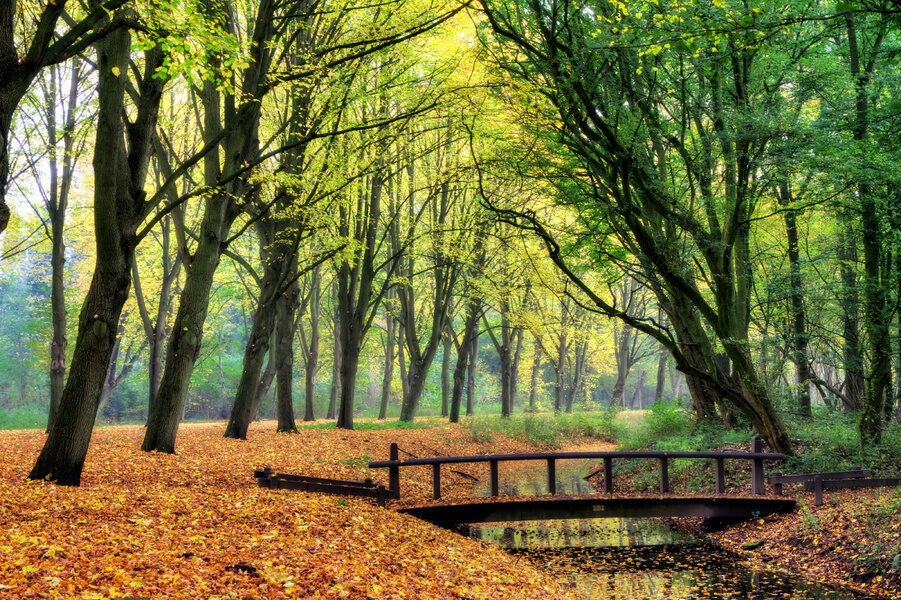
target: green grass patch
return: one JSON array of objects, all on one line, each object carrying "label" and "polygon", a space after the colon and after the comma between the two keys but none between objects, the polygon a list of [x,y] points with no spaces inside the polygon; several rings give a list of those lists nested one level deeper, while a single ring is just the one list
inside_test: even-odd
[{"label": "green grass patch", "polygon": [[[371,430],[416,429],[423,429],[435,426],[434,420],[424,419],[419,419],[412,422],[402,422],[396,419],[388,419],[384,420],[354,420],[354,430],[366,431]],[[318,420],[313,422],[304,422],[300,421],[297,423],[298,429],[308,429],[317,430],[334,429],[336,426],[336,421],[332,420]]]},{"label": "green grass patch", "polygon": [[561,413],[533,413],[502,418],[498,416],[474,416],[461,420],[461,424],[469,433],[472,440],[476,442],[491,442],[496,434],[538,445],[557,449],[584,437],[611,441],[615,439],[616,429],[615,421],[616,413],[612,411],[599,412]]},{"label": "green grass patch", "polygon": [[7,410],[0,410],[0,430],[39,429],[43,429],[46,427],[48,418],[46,409],[30,408],[25,407]]}]

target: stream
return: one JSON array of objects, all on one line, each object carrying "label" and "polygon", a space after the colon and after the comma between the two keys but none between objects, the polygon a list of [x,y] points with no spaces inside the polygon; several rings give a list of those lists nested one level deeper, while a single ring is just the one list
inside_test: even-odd
[{"label": "stream", "polygon": [[[556,520],[479,524],[469,526],[470,536],[499,544],[512,554],[525,556],[557,578],[568,581],[585,600],[606,599],[718,599],[722,598],[761,599],[859,600],[868,597],[833,590],[781,573],[756,569],[741,562],[737,556],[677,532],[655,519],[629,519],[607,518],[588,520]],[[519,468],[507,469],[501,474],[500,492],[502,496],[547,494],[546,470],[541,466],[522,463]],[[557,487],[560,494],[591,494],[596,491],[584,478],[590,466],[584,461],[568,461],[557,468]],[[475,491],[482,496],[489,496],[488,484],[479,482]]]}]

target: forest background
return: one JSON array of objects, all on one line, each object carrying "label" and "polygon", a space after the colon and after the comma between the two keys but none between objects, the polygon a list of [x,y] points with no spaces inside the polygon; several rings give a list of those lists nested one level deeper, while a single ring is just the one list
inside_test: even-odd
[{"label": "forest background", "polygon": [[181,419],[230,419],[226,435],[242,439],[257,416],[276,416],[281,431],[293,431],[296,419],[326,418],[350,429],[360,415],[412,421],[416,415],[583,409],[680,401],[699,419],[752,425],[775,451],[793,452],[784,421],[811,418],[815,407],[858,414],[860,444],[878,446],[901,397],[901,207],[898,182],[899,51],[901,11],[894,2],[646,1],[457,2],[398,0],[386,4],[272,0],[19,2],[0,7],[0,180],[3,196],[0,278],[0,410],[10,426],[46,426],[50,435],[30,476],[78,484],[94,421],[147,423],[142,449],[174,452]]}]

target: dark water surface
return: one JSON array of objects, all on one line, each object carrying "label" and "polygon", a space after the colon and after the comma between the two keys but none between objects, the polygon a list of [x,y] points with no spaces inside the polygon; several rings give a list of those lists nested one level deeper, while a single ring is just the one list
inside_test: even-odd
[{"label": "dark water surface", "polygon": [[500,544],[513,554],[524,555],[558,578],[570,581],[574,589],[585,599],[714,599],[718,598],[840,600],[864,599],[868,597],[833,590],[776,572],[751,569],[733,555],[708,544],[692,540],[653,520],[625,519],[599,519],[595,520],[544,521],[471,526],[471,536]]},{"label": "dark water surface", "polygon": [[[869,597],[836,591],[772,571],[756,570],[745,564],[736,556],[679,534],[657,520],[605,518],[590,520],[563,520],[471,525],[469,535],[499,544],[515,555],[524,555],[557,578],[570,581],[574,589],[585,599],[653,599],[679,600],[700,599],[760,599],[861,600]],[[547,493],[546,469],[541,465],[522,464],[521,468],[506,471],[501,474],[500,495],[538,495]],[[557,493],[578,495],[594,493],[594,488],[584,479],[590,465],[573,461],[557,466]],[[483,495],[488,496],[487,482],[476,486]]]}]

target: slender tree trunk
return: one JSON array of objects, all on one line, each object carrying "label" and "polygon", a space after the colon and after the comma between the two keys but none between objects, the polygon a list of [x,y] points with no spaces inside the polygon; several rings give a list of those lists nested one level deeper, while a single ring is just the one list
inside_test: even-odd
[{"label": "slender tree trunk", "polygon": [[378,418],[381,420],[387,419],[388,406],[391,395],[391,392],[394,370],[397,323],[396,319],[386,311],[386,337],[383,378],[381,388],[380,405]]},{"label": "slender tree trunk", "polygon": [[336,324],[333,339],[333,355],[332,376],[330,388],[328,407],[326,413],[326,419],[331,420],[336,419],[337,405],[341,387],[341,362],[343,355],[343,351],[341,347],[341,343]]},{"label": "slender tree trunk", "polygon": [[838,254],[842,287],[840,298],[840,303],[842,310],[842,326],[844,382],[842,387],[848,408],[854,410],[861,408],[865,387],[865,382],[863,374],[863,359],[860,340],[859,323],[859,296],[857,278],[857,249],[855,241],[857,237],[854,228],[852,211],[845,207],[842,211],[842,223],[838,240]]},{"label": "slender tree trunk", "polygon": [[305,384],[304,421],[314,421],[314,408],[315,386],[319,368],[319,360],[321,333],[320,329],[321,307],[321,272],[317,266],[312,275],[309,306],[310,320],[310,334],[309,341],[306,345],[304,357],[305,363]]},{"label": "slender tree trunk", "polygon": [[542,362],[541,358],[542,352],[540,345],[536,339],[533,346],[534,352],[530,381],[529,412],[536,412],[537,408],[537,403]]},{"label": "slender tree trunk", "polygon": [[[199,355],[214,274],[219,264],[230,225],[239,212],[233,200],[229,194],[216,194],[208,199],[197,247],[190,263],[185,267],[186,275],[178,310],[166,350],[167,359],[154,409],[150,416],[141,450],[174,453],[178,427],[184,411],[190,379],[196,359]],[[252,394],[259,380],[258,376],[253,383]]]},{"label": "slender tree trunk", "polygon": [[[862,178],[856,182],[856,198],[859,203],[861,217],[865,283],[863,288],[868,352],[871,360],[870,372],[866,378],[864,402],[859,427],[862,446],[878,444],[881,440],[886,397],[891,388],[891,371],[889,329],[886,294],[882,273],[883,248],[881,231],[882,226],[871,184],[866,179]],[[855,13],[847,12],[845,17],[851,75],[855,83],[855,118],[853,132],[861,165],[866,162],[864,143],[869,136],[869,81],[875,66],[875,58],[867,65],[861,65],[861,52],[858,44],[855,17]],[[878,53],[885,35],[885,24],[873,40],[873,47],[870,51],[874,57]]]},{"label": "slender tree trunk", "polygon": [[466,390],[467,394],[466,411],[466,416],[471,416],[474,414],[475,394],[478,363],[479,337],[479,330],[474,331],[470,342],[469,359],[467,374],[467,383]]},{"label": "slender tree trunk", "polygon": [[453,345],[452,332],[446,331],[443,337],[442,345],[441,382],[441,416],[445,418],[449,416],[449,407],[450,397],[452,389],[450,370],[451,360],[451,352]]},{"label": "slender tree trunk", "polygon": [[665,348],[662,348],[658,359],[656,379],[656,383],[654,401],[656,403],[661,401],[664,396],[666,381],[666,366],[668,355],[668,353]]},{"label": "slender tree trunk", "polygon": [[[299,304],[299,286],[294,275],[297,269],[296,257],[290,261],[289,275],[292,282],[279,296],[276,308],[276,335],[274,348],[276,359],[276,387],[277,433],[298,433],[294,412],[293,389],[294,345],[296,315]],[[315,344],[308,350],[316,355],[315,359],[306,361],[308,370],[305,374],[305,421],[313,421],[313,397],[318,356],[318,318],[314,327],[316,331],[313,337]],[[310,305],[311,311],[319,311],[318,298],[311,298]],[[309,365],[313,363],[312,371]]]},{"label": "slender tree trunk", "polygon": [[459,419],[463,393],[466,387],[467,368],[469,364],[472,347],[472,339],[477,335],[478,323],[482,313],[482,304],[480,300],[471,298],[467,305],[465,322],[463,328],[463,337],[457,349],[457,358],[453,375],[453,387],[450,406],[449,417],[450,422],[457,423]]}]

